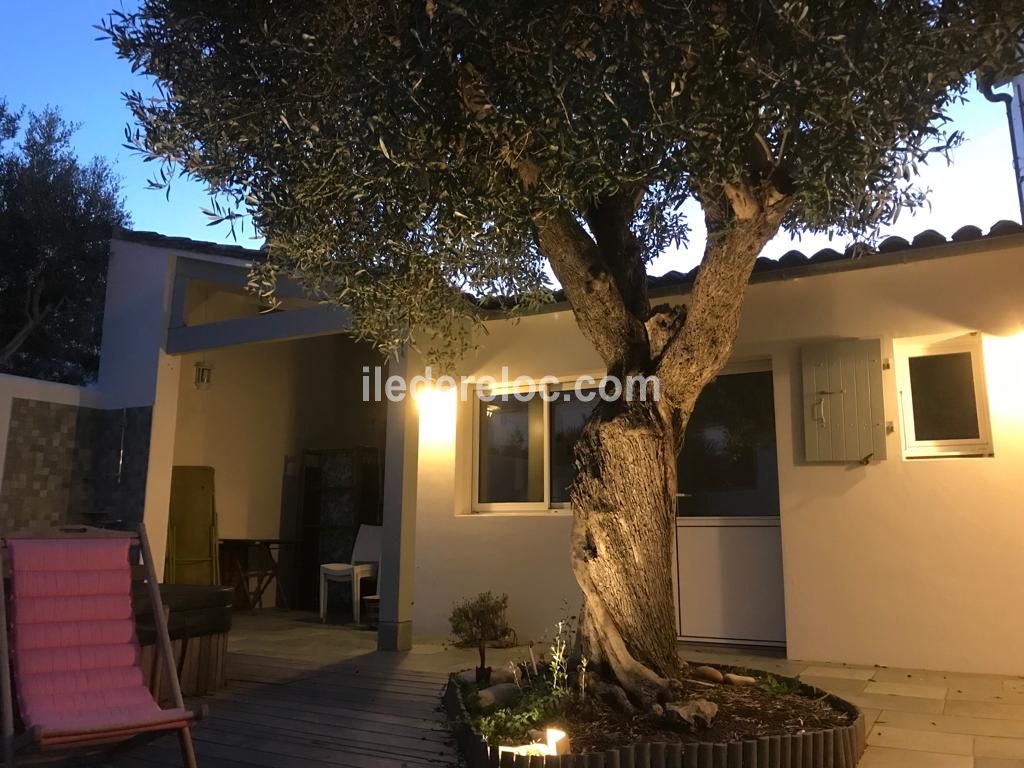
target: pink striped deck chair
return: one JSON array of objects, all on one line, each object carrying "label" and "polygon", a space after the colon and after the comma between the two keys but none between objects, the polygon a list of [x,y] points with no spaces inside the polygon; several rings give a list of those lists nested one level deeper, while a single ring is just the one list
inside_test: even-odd
[{"label": "pink striped deck chair", "polygon": [[[0,684],[2,699],[4,765],[13,768],[16,753],[30,746],[43,751],[120,747],[170,731],[178,732],[184,766],[196,767],[190,729],[198,715],[184,706],[163,610],[154,610],[159,650],[172,686],[173,707],[163,710],[145,685],[131,601],[132,574],[131,547],[137,545],[142,557],[152,606],[162,605],[145,529],[141,525],[138,535],[81,528],[66,531],[52,538],[0,538],[0,574],[6,561],[11,579],[9,601],[0,578],[0,619],[7,631],[0,632]],[[16,735],[14,723],[15,700],[24,729]]]}]

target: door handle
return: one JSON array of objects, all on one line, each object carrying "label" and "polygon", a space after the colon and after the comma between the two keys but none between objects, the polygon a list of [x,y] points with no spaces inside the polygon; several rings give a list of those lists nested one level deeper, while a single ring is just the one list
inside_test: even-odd
[{"label": "door handle", "polygon": [[812,403],[811,410],[811,416],[812,420],[822,427],[826,426],[826,421],[824,405],[824,398],[819,397]]}]

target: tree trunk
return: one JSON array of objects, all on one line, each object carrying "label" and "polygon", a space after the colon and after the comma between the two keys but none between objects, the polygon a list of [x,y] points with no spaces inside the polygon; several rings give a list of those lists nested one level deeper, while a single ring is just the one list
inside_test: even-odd
[{"label": "tree trunk", "polygon": [[56,307],[51,303],[40,309],[40,304],[44,287],[43,283],[39,282],[31,286],[25,301],[25,312],[26,322],[0,349],[0,365],[6,365],[47,317]]},{"label": "tree trunk", "polygon": [[[585,601],[580,623],[582,649],[590,661],[603,666],[618,686],[612,689],[621,703],[648,705],[665,694],[673,698],[678,691],[677,677],[682,668],[677,652],[672,571],[676,506],[676,456],[685,426],[700,392],[727,362],[737,331],[744,292],[758,253],[779,228],[791,201],[767,181],[755,185],[742,179],[713,188],[703,197],[709,238],[687,309],[649,306],[642,247],[629,225],[643,196],[641,188],[596,201],[587,214],[589,233],[569,210],[535,216],[538,243],[565,291],[582,334],[594,345],[610,374],[654,373],[660,384],[660,402],[623,399],[598,404],[575,446],[577,475],[570,494],[574,511],[571,539],[571,562]],[[529,162],[530,173],[520,170],[525,190],[536,180],[539,169]]]},{"label": "tree trunk", "polygon": [[[639,368],[653,366],[661,383],[661,403],[621,400],[599,405],[576,444],[577,478],[571,493],[574,510],[571,550],[574,573],[584,595],[584,615],[580,618],[584,653],[605,667],[635,703],[648,704],[656,694],[667,691],[683,666],[677,656],[672,570],[676,508],[676,457],[686,425],[700,391],[726,364],[736,336],[745,288],[758,252],[778,229],[790,200],[770,194],[767,202],[755,198],[745,185],[726,189],[736,216],[723,225],[709,215],[709,240],[684,320],[669,310],[661,328],[657,311],[646,318],[648,362]],[[636,355],[617,358],[604,355],[615,371],[638,369],[616,364],[621,360],[637,362]],[[587,327],[574,304],[582,328]]]},{"label": "tree trunk", "polygon": [[21,348],[29,338],[41,324],[53,308],[48,306],[41,314],[30,316],[25,323],[0,349],[0,365],[6,365]]},{"label": "tree trunk", "polygon": [[623,401],[600,403],[576,444],[577,478],[572,491],[574,515],[571,543],[573,570],[584,595],[584,615],[580,618],[583,649],[589,660],[606,666],[609,672],[634,699],[648,698],[654,689],[664,688],[682,669],[676,649],[676,627],[671,569],[675,512],[675,467],[676,427],[654,402]]}]

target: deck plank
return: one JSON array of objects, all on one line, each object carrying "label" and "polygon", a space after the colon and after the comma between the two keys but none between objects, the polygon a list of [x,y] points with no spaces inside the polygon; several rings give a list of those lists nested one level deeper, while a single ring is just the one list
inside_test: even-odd
[{"label": "deck plank", "polygon": [[[209,716],[194,728],[195,749],[201,768],[402,768],[446,768],[457,764],[455,749],[439,705],[446,675],[403,669],[399,658],[373,655],[326,665],[252,654],[228,654],[228,686],[203,702],[209,705]],[[108,763],[113,768],[133,768],[144,765],[162,766],[180,764],[176,737],[168,736]]]}]

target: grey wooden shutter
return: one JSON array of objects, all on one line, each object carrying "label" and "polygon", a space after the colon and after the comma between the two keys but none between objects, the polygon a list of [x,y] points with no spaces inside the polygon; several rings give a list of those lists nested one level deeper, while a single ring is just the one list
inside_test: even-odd
[{"label": "grey wooden shutter", "polygon": [[805,443],[805,459],[809,462],[849,462],[884,459],[886,455],[882,386],[882,357],[880,339],[867,340],[847,340],[805,345],[802,350],[803,409]]}]

